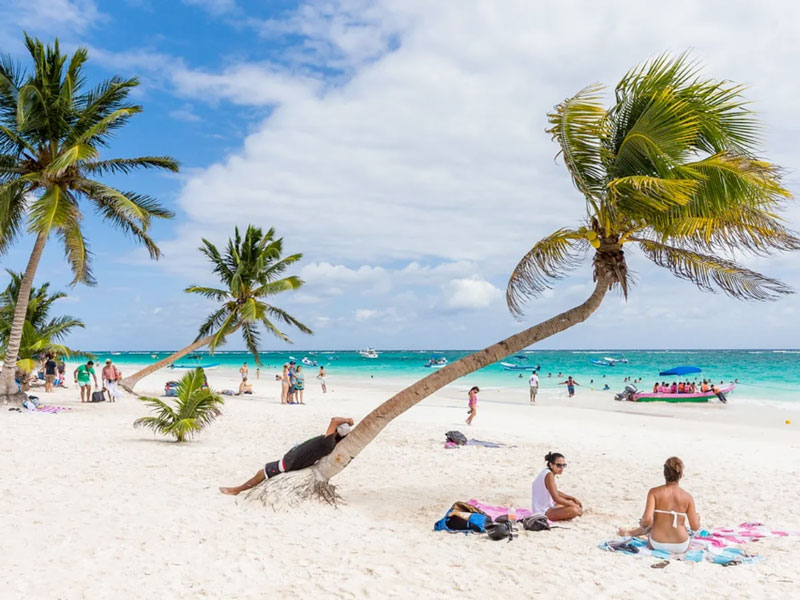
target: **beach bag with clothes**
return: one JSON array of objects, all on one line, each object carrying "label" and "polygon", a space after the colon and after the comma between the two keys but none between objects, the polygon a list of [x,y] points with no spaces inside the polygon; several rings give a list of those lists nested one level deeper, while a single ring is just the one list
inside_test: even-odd
[{"label": "beach bag with clothes", "polygon": [[538,531],[551,530],[551,527],[546,516],[540,514],[538,515],[532,515],[523,519],[522,523],[525,530],[534,531]]},{"label": "beach bag with clothes", "polygon": [[466,437],[463,433],[453,430],[455,431],[449,431],[445,434],[447,441],[457,445],[464,445],[468,442]]},{"label": "beach bag with clothes", "polygon": [[481,533],[485,532],[487,527],[492,523],[492,519],[482,511],[473,505],[463,502],[456,502],[447,512],[444,517],[434,524],[434,530],[438,531],[459,532],[469,533],[470,532],[477,532]]}]

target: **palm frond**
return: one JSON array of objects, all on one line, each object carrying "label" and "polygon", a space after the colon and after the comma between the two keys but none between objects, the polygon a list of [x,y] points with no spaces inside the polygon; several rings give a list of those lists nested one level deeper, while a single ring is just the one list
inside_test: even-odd
[{"label": "palm frond", "polygon": [[192,285],[183,290],[187,293],[193,293],[201,295],[207,298],[219,301],[222,301],[228,298],[229,292],[225,290],[203,286]]},{"label": "palm frond", "polygon": [[538,296],[551,286],[552,282],[561,278],[570,270],[579,265],[586,255],[589,245],[584,235],[576,230],[562,228],[537,242],[529,252],[522,258],[513,271],[507,286],[506,299],[509,309],[517,318],[523,315],[522,304],[529,299]]},{"label": "palm frond", "polygon": [[295,327],[305,334],[313,334],[313,331],[308,327],[299,321],[282,309],[270,305],[266,307],[266,312],[273,317],[287,324]]},{"label": "palm frond", "polygon": [[167,156],[144,156],[135,158],[119,158],[97,161],[85,162],[81,167],[84,172],[91,174],[128,174],[139,168],[157,168],[175,172],[179,171],[179,163],[171,157]]},{"label": "palm frond", "polygon": [[11,181],[0,185],[0,255],[4,254],[22,232],[27,204],[26,199],[26,185],[16,181]]},{"label": "palm frond", "polygon": [[678,277],[692,282],[701,290],[714,292],[718,289],[735,299],[764,301],[774,300],[784,295],[792,293],[792,289],[782,282],[743,267],[730,260],[711,255],[702,254],[688,249],[667,245],[656,241],[637,238],[630,238],[637,242],[645,255],[656,264],[668,269]]},{"label": "palm frond", "polygon": [[551,127],[547,131],[560,146],[560,153],[576,187],[587,199],[590,203],[602,196],[605,178],[601,153],[602,147],[600,141],[603,135],[606,112],[602,105],[601,94],[603,87],[599,85],[592,85],[584,88],[572,97],[565,100],[554,108],[547,116]]}]

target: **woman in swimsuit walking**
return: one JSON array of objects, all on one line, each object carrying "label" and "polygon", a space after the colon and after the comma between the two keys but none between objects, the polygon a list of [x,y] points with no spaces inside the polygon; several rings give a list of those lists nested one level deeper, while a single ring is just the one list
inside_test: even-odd
[{"label": "woman in swimsuit walking", "polygon": [[477,386],[473,386],[469,391],[468,396],[468,406],[469,410],[468,417],[466,421],[466,425],[471,425],[472,422],[477,413],[477,404],[478,400],[477,395],[480,390]]},{"label": "woman in swimsuit walking", "polygon": [[677,554],[684,554],[689,547],[690,535],[686,525],[693,530],[700,529],[700,518],[696,511],[693,496],[678,486],[685,466],[679,457],[670,457],[664,465],[665,484],[651,489],[648,493],[645,511],[640,521],[640,527],[631,529],[619,528],[619,534],[625,536],[648,535],[651,548]]}]

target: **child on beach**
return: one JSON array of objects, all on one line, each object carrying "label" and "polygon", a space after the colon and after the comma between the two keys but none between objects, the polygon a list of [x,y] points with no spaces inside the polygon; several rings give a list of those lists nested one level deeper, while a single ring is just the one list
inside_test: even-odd
[{"label": "child on beach", "polygon": [[469,391],[468,396],[469,398],[468,405],[469,410],[468,417],[465,423],[470,426],[477,412],[477,402],[478,400],[477,395],[480,390],[477,386],[473,386]]}]

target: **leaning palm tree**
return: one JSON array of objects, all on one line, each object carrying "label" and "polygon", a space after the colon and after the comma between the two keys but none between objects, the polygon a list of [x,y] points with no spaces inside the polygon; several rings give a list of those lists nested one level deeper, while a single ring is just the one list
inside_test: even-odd
[{"label": "leaning palm tree", "polygon": [[179,383],[175,400],[171,402],[151,397],[141,397],[141,401],[148,405],[156,412],[156,416],[143,417],[134,421],[134,427],[148,428],[162,435],[175,438],[176,442],[184,442],[209,425],[222,413],[219,408],[224,402],[223,398],[208,388],[205,375],[200,367],[184,375]]},{"label": "leaning palm tree", "polygon": [[98,176],[128,173],[139,168],[154,168],[178,171],[178,164],[171,157],[147,156],[135,158],[101,158],[100,151],[108,145],[113,134],[141,110],[140,106],[130,103],[128,97],[138,80],[113,78],[87,90],[83,69],[87,56],[87,49],[80,48],[70,57],[61,53],[58,42],[48,46],[26,35],[25,42],[33,62],[33,69],[28,74],[8,57],[0,59],[0,254],[4,253],[24,230],[34,235],[35,242],[20,284],[20,299],[13,317],[0,385],[0,403],[17,402],[25,399],[16,393],[13,373],[25,320],[27,300],[44,247],[52,234],[61,240],[76,283],[93,284],[90,252],[82,230],[82,203],[88,204],[104,219],[146,247],[152,258],[159,258],[160,251],[147,232],[153,218],[168,218],[173,215],[153,198],[138,193],[121,191],[98,180]]},{"label": "leaning palm tree", "polygon": [[325,489],[324,497],[331,497],[328,481],[342,470],[390,421],[448,383],[588,319],[610,290],[619,290],[626,298],[632,285],[624,252],[635,247],[654,263],[708,291],[719,291],[740,300],[771,300],[791,292],[787,285],[738,264],[729,255],[747,252],[763,255],[800,248],[800,238],[786,227],[777,214],[790,195],[781,183],[779,168],[758,157],[759,124],[742,97],[742,86],[703,78],[685,55],[673,60],[664,55],[628,72],[616,87],[614,101],[608,110],[601,105],[600,86],[591,86],[559,104],[549,116],[549,130],[575,186],[585,199],[586,213],[574,227],[560,229],[537,242],[513,270],[507,289],[507,303],[512,313],[522,318],[524,301],[537,296],[574,267],[591,258],[595,288],[585,302],[491,346],[448,365],[399,392],[363,419],[348,437],[312,469],[274,478],[250,492],[266,502],[283,502],[316,489]]},{"label": "leaning palm tree", "polygon": [[303,257],[301,253],[282,257],[283,238],[276,239],[273,227],[265,233],[259,228],[249,225],[243,238],[237,226],[233,239],[229,239],[225,253],[221,254],[214,244],[203,238],[200,250],[213,264],[213,272],[217,274],[224,287],[220,288],[194,285],[184,289],[188,293],[199,294],[220,304],[201,326],[195,341],[182,349],[122,380],[121,385],[130,392],[140,379],[172,363],[201,347],[208,346],[211,352],[226,342],[228,336],[240,330],[246,346],[258,365],[262,365],[260,357],[261,335],[258,327],[262,325],[267,332],[291,344],[290,338],[276,326],[276,321],[295,327],[303,333],[312,334],[311,330],[284,310],[268,303],[267,299],[282,292],[299,289],[305,283],[296,276],[284,276],[287,269]]}]

